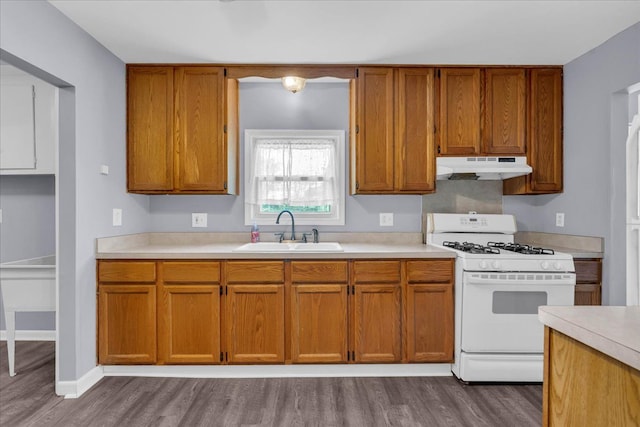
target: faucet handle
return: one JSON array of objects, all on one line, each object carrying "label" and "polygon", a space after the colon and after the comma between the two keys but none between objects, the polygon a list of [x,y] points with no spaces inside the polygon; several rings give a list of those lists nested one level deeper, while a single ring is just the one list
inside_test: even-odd
[{"label": "faucet handle", "polygon": [[274,233],[274,235],[279,237],[279,240],[277,241],[282,242],[284,239],[284,232],[277,232],[279,233]]},{"label": "faucet handle", "polygon": [[307,243],[308,241],[307,236],[310,236],[314,234],[312,233],[307,233],[303,232],[303,234],[302,239],[304,243]]}]

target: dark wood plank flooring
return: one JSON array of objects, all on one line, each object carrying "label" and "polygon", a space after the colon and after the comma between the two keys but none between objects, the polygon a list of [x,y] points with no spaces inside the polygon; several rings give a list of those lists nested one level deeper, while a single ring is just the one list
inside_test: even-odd
[{"label": "dark wood plank flooring", "polygon": [[542,389],[541,385],[464,385],[452,377],[374,378],[293,378],[271,379],[198,379],[107,377],[78,399],[64,399],[54,394],[54,342],[16,342],[16,377],[9,377],[5,341],[0,346],[0,426],[235,426],[537,426],[541,425]]}]

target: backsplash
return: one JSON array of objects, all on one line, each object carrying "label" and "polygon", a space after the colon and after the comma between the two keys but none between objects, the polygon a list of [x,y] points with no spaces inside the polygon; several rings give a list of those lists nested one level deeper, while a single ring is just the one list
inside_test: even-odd
[{"label": "backsplash", "polygon": [[466,213],[473,211],[483,214],[502,214],[502,181],[478,181],[455,180],[451,181],[437,181],[437,193],[422,196],[422,213]]}]

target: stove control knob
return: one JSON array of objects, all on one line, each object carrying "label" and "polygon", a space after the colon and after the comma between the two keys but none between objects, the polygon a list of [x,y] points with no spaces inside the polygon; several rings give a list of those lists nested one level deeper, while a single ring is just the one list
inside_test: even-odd
[{"label": "stove control knob", "polygon": [[543,270],[548,270],[549,268],[550,267],[548,262],[546,261],[542,261],[540,265]]},{"label": "stove control knob", "polygon": [[494,269],[497,269],[501,267],[501,263],[498,261],[492,261],[492,263],[491,264]]},{"label": "stove control knob", "polygon": [[559,262],[555,262],[553,265],[553,266],[555,269],[556,270],[562,270],[563,268],[562,264]]},{"label": "stove control knob", "polygon": [[481,260],[479,263],[479,265],[480,269],[484,269],[483,270],[488,268],[488,265],[486,261],[485,260]]}]

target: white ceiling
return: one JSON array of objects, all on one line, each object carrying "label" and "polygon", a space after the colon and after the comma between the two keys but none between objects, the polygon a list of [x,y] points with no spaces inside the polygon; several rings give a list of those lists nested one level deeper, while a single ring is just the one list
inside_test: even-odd
[{"label": "white ceiling", "polygon": [[50,0],[51,3],[126,63],[318,63],[459,64],[547,64],[564,65],[602,43],[619,32],[640,21],[640,0],[612,1],[562,1],[468,0],[464,1],[344,0],[200,0],[196,1],[182,0]]}]

